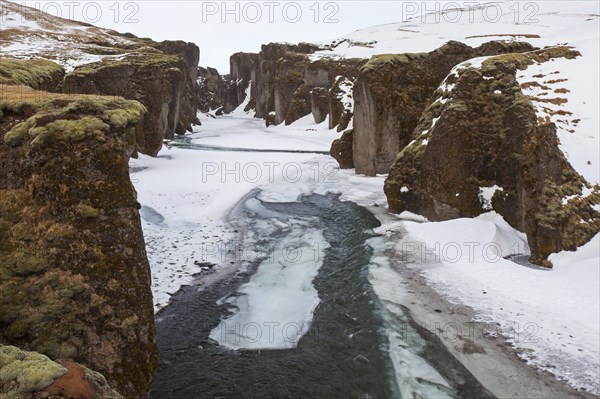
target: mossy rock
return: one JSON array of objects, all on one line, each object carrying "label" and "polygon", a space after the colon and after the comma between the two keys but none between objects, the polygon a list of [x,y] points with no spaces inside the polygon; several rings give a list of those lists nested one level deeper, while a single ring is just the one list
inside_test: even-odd
[{"label": "mossy rock", "polygon": [[122,58],[116,59],[107,58],[101,61],[84,65],[75,69],[71,74],[78,76],[84,76],[97,73],[100,69],[121,68],[128,66],[134,67],[139,69],[152,68],[162,68],[166,69],[173,68],[178,70],[181,63],[181,59],[178,55],[166,54],[161,53],[159,49],[155,52],[139,51],[138,52],[130,53]]},{"label": "mossy rock", "polygon": [[65,74],[65,70],[59,65],[53,62],[41,59],[25,60],[5,58],[0,58],[0,85],[24,85],[36,89],[51,91],[57,91]]},{"label": "mossy rock", "polygon": [[146,109],[140,102],[115,98],[79,95],[75,96],[52,94],[30,90],[26,88],[17,86],[5,87],[4,97],[0,100],[0,109],[4,112],[17,112],[25,107],[31,109],[35,114],[12,127],[3,138],[6,143],[13,146],[19,145],[26,140],[30,140],[32,147],[42,147],[50,141],[59,141],[64,143],[81,141],[90,138],[102,142],[106,139],[105,134],[112,128],[122,128],[135,125],[141,121],[146,112]]},{"label": "mossy rock", "polygon": [[[139,205],[129,177],[127,159],[129,141],[146,110],[138,101],[92,95],[70,95],[41,92],[22,86],[7,86],[0,104],[4,114],[0,128],[0,232],[0,326],[3,342],[34,350],[55,359],[67,357],[91,366],[105,375],[112,385],[130,398],[147,392],[157,364],[149,270],[138,211]],[[121,281],[135,281],[133,285],[123,286]]]},{"label": "mossy rock", "polygon": [[[584,187],[591,188],[584,178],[574,170],[560,150],[555,124],[538,122],[532,101],[521,93],[515,71],[537,62],[543,62],[558,57],[572,58],[578,55],[573,50],[564,47],[543,49],[517,54],[506,54],[488,58],[479,69],[466,64],[445,82],[454,86],[451,91],[437,90],[410,137],[411,141],[400,152],[393,163],[384,187],[389,207],[393,212],[412,211],[423,215],[434,221],[463,217],[472,217],[493,209],[504,217],[514,227],[526,233],[531,251],[531,262],[549,267],[548,256],[563,249],[574,249],[590,240],[600,229],[600,213],[593,209],[600,201],[600,194],[597,187],[585,198],[580,197]],[[490,208],[480,199],[480,187],[490,187],[496,185],[504,189],[493,194]]]},{"label": "mossy rock", "polygon": [[17,398],[21,397],[26,398],[32,393],[42,391],[49,386],[57,379],[66,374],[67,369],[58,364],[47,357],[39,353],[23,351],[16,347],[0,345],[0,384],[6,384],[12,381],[16,382],[17,386],[11,390],[11,395]]}]

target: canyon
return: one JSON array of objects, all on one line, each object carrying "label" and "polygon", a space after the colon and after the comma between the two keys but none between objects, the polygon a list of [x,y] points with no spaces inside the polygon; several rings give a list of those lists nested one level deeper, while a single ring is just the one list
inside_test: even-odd
[{"label": "canyon", "polygon": [[[426,260],[406,259],[408,238],[432,239],[435,229],[467,223],[462,234],[485,231],[503,252],[497,258],[503,267],[543,273],[562,273],[583,254],[594,251],[600,229],[600,188],[597,177],[598,157],[589,150],[598,139],[585,101],[577,114],[572,63],[588,62],[590,50],[532,34],[468,36],[463,41],[445,36],[406,51],[379,49],[377,39],[365,40],[363,31],[328,43],[268,43],[257,52],[232,53],[229,73],[223,76],[213,67],[200,67],[199,45],[183,41],[156,41],[55,17],[3,0],[3,12],[36,25],[24,28],[10,17],[0,33],[0,314],[0,394],[18,398],[141,398],[169,391],[179,369],[158,356],[161,336],[170,360],[179,338],[165,320],[189,320],[176,301],[207,309],[198,322],[210,323],[212,330],[187,335],[208,363],[226,347],[249,350],[218,358],[228,368],[256,349],[282,349],[305,355],[298,347],[326,353],[336,345],[303,341],[271,347],[262,342],[248,348],[219,340],[216,322],[268,317],[252,307],[266,302],[255,286],[287,287],[298,299],[290,314],[297,311],[310,330],[313,317],[318,321],[333,319],[338,305],[346,316],[358,311],[380,328],[378,333],[348,316],[335,322],[346,327],[336,340],[355,339],[346,349],[358,368],[376,358],[377,373],[393,379],[392,388],[377,383],[387,396],[442,392],[450,398],[476,392],[481,397],[498,397],[502,389],[473,358],[457,360],[468,355],[493,352],[492,346],[429,340],[421,330],[422,347],[398,334],[399,322],[412,326],[433,316],[413,307],[424,298],[402,293],[402,284],[413,286],[429,272],[412,276],[412,264],[431,266]],[[204,260],[205,246],[239,241],[257,246],[272,241],[283,246],[293,238],[307,248],[319,242],[319,260],[295,269],[260,259]],[[229,164],[256,165],[263,161],[298,168],[298,179],[260,175],[228,182]],[[543,374],[536,394],[588,398],[597,393],[594,378],[586,375],[572,383],[580,392]],[[350,387],[346,378],[357,370],[337,373],[335,383],[349,395],[374,389],[367,378]],[[423,374],[413,381],[401,373],[394,342]],[[555,372],[567,380],[590,359],[569,353],[572,362]],[[260,360],[261,379],[280,366],[276,351]],[[347,265],[343,253],[354,251],[351,275],[332,279]],[[512,371],[514,352],[499,349],[498,361]],[[464,300],[476,311],[477,298],[466,281]],[[343,334],[355,330],[369,336],[371,342]],[[391,36],[386,25],[367,34]],[[438,291],[439,308],[453,310]],[[423,281],[431,289],[444,286],[439,280]],[[520,250],[509,255],[506,249],[517,241]],[[475,311],[461,309],[461,316],[476,318]],[[383,351],[365,349],[375,340]],[[298,394],[302,387],[293,386],[286,395]],[[264,393],[280,388],[263,383]],[[529,387],[518,385],[514,392],[525,393]],[[577,344],[589,351],[589,339]]]}]

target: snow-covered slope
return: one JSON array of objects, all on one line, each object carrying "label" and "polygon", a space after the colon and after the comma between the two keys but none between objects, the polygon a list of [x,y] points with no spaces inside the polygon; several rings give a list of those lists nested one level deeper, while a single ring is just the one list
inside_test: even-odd
[{"label": "snow-covered slope", "polygon": [[[404,17],[405,21],[361,29],[335,39],[318,43],[332,48],[317,52],[315,56],[329,56],[349,58],[366,58],[375,54],[432,51],[450,40],[456,40],[474,47],[491,40],[518,40],[527,41],[538,47],[560,44],[575,44],[581,40],[597,38],[600,4],[594,1],[578,1],[560,2],[556,1],[519,3],[511,2],[496,2],[474,6],[459,2],[454,6],[448,5],[447,12],[431,12],[422,16],[412,16],[411,9],[406,6],[399,17]],[[451,8],[462,3],[463,9]],[[427,8],[433,9],[434,3]]]},{"label": "snow-covered slope", "polygon": [[[600,92],[599,46],[600,38],[600,3],[595,1],[563,2],[514,2],[510,1],[469,6],[465,3],[463,9],[446,10],[440,5],[441,12],[430,12],[422,16],[411,16],[415,11],[410,6],[405,6],[402,13],[407,21],[361,29],[339,38],[319,43],[327,49],[314,53],[313,58],[329,57],[336,58],[366,58],[376,54],[432,51],[450,40],[456,40],[474,47],[491,40],[513,40],[526,41],[538,47],[566,44],[575,48],[583,55],[573,60],[562,59],[532,66],[522,73],[520,79],[523,83],[535,81],[539,83],[529,94],[538,98],[536,102],[541,117],[548,116],[558,126],[561,148],[574,168],[592,184],[600,183],[600,126],[598,108]],[[433,10],[433,3],[427,7]],[[559,101],[544,101],[554,99]]]},{"label": "snow-covered slope", "polygon": [[40,57],[59,63],[69,72],[79,65],[94,62],[109,57],[119,57],[128,48],[141,46],[140,41],[134,37],[129,38],[114,31],[100,28],[87,24],[53,16],[35,9],[4,0],[0,0],[0,56],[7,56],[25,59]]}]

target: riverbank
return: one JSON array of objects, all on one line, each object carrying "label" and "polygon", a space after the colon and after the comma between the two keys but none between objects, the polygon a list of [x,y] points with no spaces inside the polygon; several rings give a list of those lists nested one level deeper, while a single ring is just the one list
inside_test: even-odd
[{"label": "riverbank", "polygon": [[[407,230],[397,230],[371,243],[376,249],[371,266],[371,281],[374,285],[378,294],[392,309],[394,305],[406,307],[421,334],[439,343],[468,370],[472,373],[475,378],[498,398],[566,398],[597,398],[594,394],[577,390],[564,381],[559,380],[549,372],[541,370],[527,363],[523,358],[524,349],[518,347],[519,342],[533,339],[535,335],[533,330],[511,330],[505,325],[491,321],[483,321],[480,314],[473,308],[451,300],[440,292],[433,288],[431,282],[424,277],[420,268],[413,263],[415,259],[399,257],[395,248],[395,243],[400,242],[407,235]],[[382,208],[369,208],[383,225],[397,223],[399,219],[380,209]],[[412,215],[405,215],[408,221],[421,220]]]},{"label": "riverbank", "polygon": [[[329,156],[319,154],[327,150],[333,135],[324,126],[302,121],[290,126],[265,128],[262,122],[241,113],[215,119],[200,114],[203,124],[183,142],[164,149],[157,159],[144,157],[132,161],[134,182],[138,191],[148,252],[153,273],[153,288],[156,310],[163,308],[182,286],[199,283],[216,287],[238,272],[249,273],[257,253],[251,248],[239,248],[246,234],[255,234],[261,228],[245,228],[235,221],[243,216],[232,217],[231,212],[248,193],[260,189],[257,200],[275,203],[294,203],[303,195],[341,193],[340,199],[369,207],[384,225],[376,231],[384,236],[389,233],[388,244],[399,243],[411,227],[425,220],[415,215],[402,215],[404,220],[387,214],[383,185],[384,176],[370,178],[354,174],[352,170],[339,170]],[[504,332],[493,338],[488,335],[494,314],[484,306],[469,308],[443,290],[443,278],[459,278],[460,273],[446,275],[435,272],[454,269],[434,266],[418,267],[404,264],[383,277],[393,297],[386,298],[385,286],[370,280],[382,305],[394,303],[409,310],[417,325],[426,324],[425,334],[437,333],[436,322],[440,325],[442,338],[432,337],[446,347],[481,383],[498,397],[558,397],[586,397],[551,375],[532,367],[518,357],[524,355],[535,361],[535,356],[547,347],[530,342],[520,347]],[[536,278],[541,273],[551,279],[555,272],[534,269],[503,259],[510,264],[510,277],[516,281],[530,275]],[[472,293],[483,280],[472,279],[480,275],[475,274],[452,284],[462,289],[463,298],[487,304]],[[467,334],[467,339],[452,338],[452,327],[444,330],[451,323],[486,327],[486,336],[476,327],[479,337]],[[403,366],[398,348],[388,353],[398,380],[400,375],[420,377],[406,372],[423,369]],[[520,322],[519,316],[546,327],[547,318],[540,318],[539,310],[525,304],[523,315],[515,315],[514,320]],[[214,304],[210,306],[190,306],[198,312],[220,312],[217,303],[221,298],[217,295],[209,298]],[[487,226],[491,221],[465,220],[463,230],[478,233],[478,223]],[[402,260],[397,249],[384,247],[382,258]],[[203,351],[204,345],[195,341],[191,346],[182,344],[179,351]],[[595,370],[593,353],[580,353],[579,359],[591,359],[588,370]],[[170,306],[158,315],[160,323],[168,323],[174,315],[167,316]],[[488,274],[497,279],[506,275],[503,270],[490,268]],[[386,339],[392,342],[399,335],[390,328]],[[497,297],[490,296],[489,300],[510,298],[511,291]],[[435,231],[436,224],[424,224],[426,231]],[[184,295],[192,295],[196,287],[187,287]],[[242,351],[243,356],[256,356],[255,351]],[[557,359],[556,371],[566,370]],[[593,326],[580,329],[594,334]],[[586,342],[576,335],[573,343]],[[549,315],[560,318],[560,310]],[[261,240],[273,239],[263,233]],[[305,151],[290,154],[289,149]],[[571,286],[560,294],[567,296]],[[425,365],[434,360],[425,358]],[[403,297],[397,296],[403,287]]]}]

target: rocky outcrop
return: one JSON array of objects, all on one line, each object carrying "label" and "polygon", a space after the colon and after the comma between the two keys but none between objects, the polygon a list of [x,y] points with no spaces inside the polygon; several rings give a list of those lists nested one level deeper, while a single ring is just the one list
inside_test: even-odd
[{"label": "rocky outcrop", "polygon": [[317,123],[321,123],[329,116],[333,128],[339,125],[338,131],[342,131],[348,126],[352,116],[351,108],[345,102],[345,88],[357,77],[359,68],[367,61],[360,59],[350,59],[336,60],[324,58],[313,61],[308,56],[320,48],[315,45],[304,43],[297,45],[272,43],[262,46],[260,54],[236,53],[231,58],[231,81],[227,90],[224,111],[229,113],[245,100],[245,93],[251,83],[251,97],[247,110],[254,108],[256,117],[265,119],[267,125],[284,123],[288,125],[303,117],[312,113]]},{"label": "rocky outcrop", "polygon": [[24,85],[36,89],[55,92],[60,90],[65,74],[65,70],[59,65],[53,62],[41,59],[31,60],[21,60],[9,58],[0,58],[0,85]]},{"label": "rocky outcrop", "polygon": [[332,86],[329,90],[328,98],[329,106],[329,129],[334,129],[335,127],[339,133],[344,130],[349,126],[354,114],[354,109],[353,90],[354,82],[358,73],[343,75],[339,75]]},{"label": "rocky outcrop", "polygon": [[330,110],[330,97],[329,90],[323,87],[316,87],[310,92],[311,96],[310,100],[311,106],[311,112],[314,118],[315,123],[319,124],[326,120]]},{"label": "rocky outcrop", "polygon": [[0,112],[0,257],[0,342],[39,352],[53,359],[69,358],[103,374],[117,391],[129,398],[143,396],[148,390],[157,366],[157,352],[154,333],[154,317],[149,268],[138,210],[135,190],[129,179],[128,158],[144,125],[145,107],[138,102],[111,97],[52,94],[18,86],[4,86]]},{"label": "rocky outcrop", "polygon": [[258,54],[241,52],[233,54],[230,58],[230,72],[228,88],[224,104],[224,112],[228,113],[234,110],[246,100],[246,92],[250,84],[250,82],[255,80],[256,69],[258,62]]},{"label": "rocky outcrop", "polygon": [[215,68],[208,67],[206,68],[200,67],[198,70],[199,94],[199,111],[206,113],[223,107],[228,93],[228,87],[227,83]]},{"label": "rocky outcrop", "polygon": [[155,157],[162,146],[163,140],[173,138],[175,133],[182,134],[191,129],[191,124],[199,122],[196,115],[199,101],[199,89],[197,81],[197,68],[199,56],[199,48],[192,43],[178,42],[155,43],[153,47],[141,48],[118,59],[108,59],[76,68],[72,73],[66,76],[63,89],[65,93],[77,93],[119,96],[140,101],[148,110],[137,138],[138,151]]},{"label": "rocky outcrop", "polygon": [[46,356],[33,352],[24,351],[16,347],[0,345],[0,396],[15,399],[39,399],[43,398],[64,399],[122,399],[123,397],[109,386],[104,376],[68,359],[53,361]]},{"label": "rocky outcrop", "polygon": [[[312,102],[314,89],[330,89],[339,75],[350,75],[353,70],[357,71],[362,60],[347,60],[335,61],[328,59],[322,59],[315,61],[311,61],[308,55],[319,49],[316,45],[305,44],[293,45],[272,43],[262,47],[254,71],[251,75],[253,84],[251,94],[257,117],[266,119],[268,124],[290,124],[304,116],[311,114],[313,110]],[[317,117],[321,119],[324,113],[324,107],[322,103],[314,105],[322,112]]]},{"label": "rocky outcrop", "polygon": [[[182,85],[182,89],[179,96],[179,111],[177,121],[174,132],[180,135],[192,130],[192,125],[201,123],[197,117],[197,113],[199,106],[198,84],[197,80],[198,74],[198,68],[200,53],[198,46],[193,43],[181,41],[164,41],[154,46],[165,53],[179,56],[182,62],[180,68],[183,74]],[[173,135],[170,131],[167,138],[172,138]]]},{"label": "rocky outcrop", "polygon": [[374,56],[361,70],[354,86],[354,138],[353,149],[356,171],[370,176],[387,173],[398,152],[408,144],[412,134],[430,97],[455,64],[474,57],[511,52],[520,52],[533,49],[529,44],[516,42],[510,43],[491,42],[476,48],[472,48],[462,43],[451,41],[440,48],[429,53],[390,54]]},{"label": "rocky outcrop", "polygon": [[[279,99],[279,114],[274,121],[275,124],[281,123],[285,119],[284,106],[281,102],[285,97],[291,102],[291,97],[295,91],[302,83],[302,67],[295,68],[295,62],[308,63],[307,53],[296,52],[298,46],[276,43],[272,43],[262,46],[255,69],[254,78],[251,90],[251,95],[255,103],[255,116],[259,118],[265,118],[273,111],[276,115],[276,85],[278,90],[285,90],[285,95],[281,91],[277,96]],[[282,67],[285,71],[279,72]]]},{"label": "rocky outcrop", "polygon": [[551,266],[547,259],[548,255],[564,249],[573,250],[591,239],[600,229],[600,213],[592,208],[600,203],[600,186],[593,187],[573,169],[560,149],[555,125],[547,120],[538,118],[530,98],[523,94],[515,76],[517,71],[534,62],[541,62],[560,57],[575,58],[579,53],[565,47],[557,47],[520,54],[509,54],[492,57],[484,61],[481,67],[462,64],[453,71],[435,93],[416,128],[403,142],[409,140],[395,160],[384,183],[390,211],[399,212],[406,210],[421,214],[434,221],[463,217],[472,217],[491,210],[498,212],[514,227],[527,234],[533,263]]},{"label": "rocky outcrop", "polygon": [[353,135],[353,130],[349,129],[342,134],[341,138],[334,140],[331,147],[330,154],[338,163],[341,169],[350,169],[354,168],[352,149]]}]

